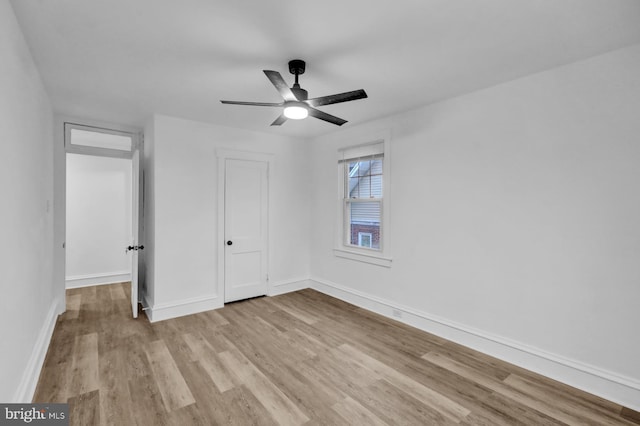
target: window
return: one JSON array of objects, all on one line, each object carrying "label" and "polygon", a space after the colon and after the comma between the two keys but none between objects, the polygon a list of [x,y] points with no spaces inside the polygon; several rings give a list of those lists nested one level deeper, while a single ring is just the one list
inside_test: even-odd
[{"label": "window", "polygon": [[130,159],[136,150],[142,150],[142,136],[134,131],[124,130],[117,130],[65,122],[64,124],[65,136],[65,151],[69,153],[80,154],[95,155],[107,157],[124,158]]},{"label": "window", "polygon": [[76,128],[71,128],[69,143],[73,145],[97,148],[112,149],[123,151],[132,151],[133,140],[132,135],[109,133],[102,131],[83,130]]},{"label": "window", "polygon": [[344,169],[344,192],[343,196],[344,204],[345,236],[346,245],[369,249],[380,250],[381,235],[383,192],[383,154],[375,154],[364,157],[346,159],[342,162]]},{"label": "window", "polygon": [[337,225],[336,229],[334,255],[338,257],[390,268],[392,260],[389,256],[389,182],[390,170],[388,146],[389,134],[383,134],[375,142],[358,145],[352,145],[338,150],[338,164],[339,190],[336,194],[337,206]]}]

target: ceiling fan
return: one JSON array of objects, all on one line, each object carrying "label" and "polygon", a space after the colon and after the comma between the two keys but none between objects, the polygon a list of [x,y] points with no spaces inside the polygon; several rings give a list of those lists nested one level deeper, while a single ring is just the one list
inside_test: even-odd
[{"label": "ceiling fan", "polygon": [[288,119],[303,119],[309,116],[340,126],[346,123],[347,121],[319,110],[314,107],[350,101],[367,98],[366,92],[362,89],[354,91],[308,99],[308,92],[300,87],[298,80],[299,75],[304,74],[306,65],[304,60],[295,59],[288,62],[290,73],[295,75],[295,82],[293,87],[289,88],[279,72],[270,70],[263,70],[267,77],[276,88],[285,101],[278,103],[252,102],[232,101],[220,100],[224,104],[277,107],[284,107],[283,112],[270,126],[277,126],[281,125]]}]

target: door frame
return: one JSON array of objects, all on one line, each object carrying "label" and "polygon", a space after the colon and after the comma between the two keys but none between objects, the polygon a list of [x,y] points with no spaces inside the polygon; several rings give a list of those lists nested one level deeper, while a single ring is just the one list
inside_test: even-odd
[{"label": "door frame", "polygon": [[271,266],[270,262],[272,249],[270,236],[271,222],[271,178],[273,174],[275,155],[271,153],[250,152],[230,149],[216,149],[218,172],[217,200],[218,204],[217,213],[218,218],[217,231],[217,242],[215,246],[217,250],[218,278],[218,290],[217,294],[224,302],[226,289],[225,280],[225,202],[226,180],[226,159],[234,160],[255,161],[267,163],[267,241],[267,251],[266,255],[267,259],[267,294],[271,292],[270,275]]},{"label": "door frame", "polygon": [[[142,184],[144,173],[144,163],[143,159],[144,147],[144,136],[141,128],[120,125],[102,121],[65,115],[56,115],[54,120],[55,142],[53,153],[54,157],[54,260],[53,268],[54,281],[58,282],[59,287],[57,290],[61,305],[61,313],[66,311],[66,216],[66,205],[67,153],[71,153],[97,156],[132,159],[134,151],[138,150],[140,154],[139,169],[140,180]],[[68,132],[70,128],[114,134],[124,134],[132,137],[132,148],[130,152],[82,146],[67,146]],[[138,196],[138,223],[139,228],[138,237],[141,243],[144,239],[145,234],[144,223],[144,194],[141,190]],[[138,277],[142,275],[143,279],[138,281],[138,300],[142,295],[139,288],[144,287],[144,253],[138,253]]]}]

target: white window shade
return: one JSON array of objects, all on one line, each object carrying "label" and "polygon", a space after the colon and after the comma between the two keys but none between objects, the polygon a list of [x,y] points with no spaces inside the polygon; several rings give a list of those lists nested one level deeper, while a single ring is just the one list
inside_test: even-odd
[{"label": "white window shade", "polygon": [[350,147],[339,150],[340,158],[339,163],[344,162],[349,160],[358,159],[362,160],[382,157],[384,153],[384,145],[383,141],[378,143]]}]

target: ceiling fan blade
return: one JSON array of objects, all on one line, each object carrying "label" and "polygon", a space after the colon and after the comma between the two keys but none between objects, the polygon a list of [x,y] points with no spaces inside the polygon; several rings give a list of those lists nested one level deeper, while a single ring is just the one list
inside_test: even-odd
[{"label": "ceiling fan blade", "polygon": [[287,117],[283,114],[282,114],[270,125],[273,126],[278,126],[282,125],[286,120],[287,122]]},{"label": "ceiling fan blade", "polygon": [[283,103],[275,103],[253,102],[231,101],[224,100],[219,101],[224,104],[242,105],[257,106],[271,106],[269,107],[283,106]]},{"label": "ceiling fan blade", "polygon": [[351,101],[359,99],[367,98],[367,94],[364,90],[360,89],[360,90],[353,91],[337,94],[319,97],[310,99],[306,101],[307,104],[313,106],[319,106]]},{"label": "ceiling fan blade", "polygon": [[296,101],[298,100],[286,83],[279,72],[275,71],[267,70],[262,70],[264,72],[271,82],[276,88],[282,97],[287,101]]},{"label": "ceiling fan blade", "polygon": [[311,107],[307,107],[309,115],[327,122],[340,126],[348,122],[347,121],[335,116],[328,114],[324,112]]}]

